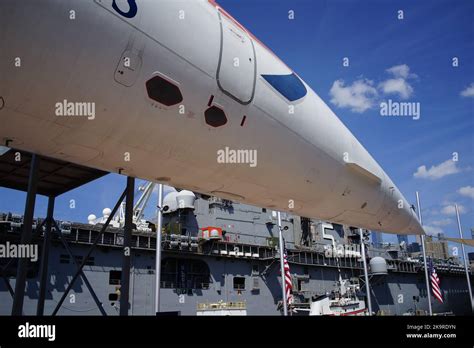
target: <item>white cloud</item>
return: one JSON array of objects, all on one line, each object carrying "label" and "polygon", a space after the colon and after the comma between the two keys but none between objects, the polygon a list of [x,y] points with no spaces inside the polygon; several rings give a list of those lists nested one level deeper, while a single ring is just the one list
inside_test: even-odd
[{"label": "white cloud", "polygon": [[[445,215],[455,215],[456,213],[454,205],[447,205],[442,208],[441,213],[443,213]],[[466,208],[463,206],[458,204],[458,208],[459,214],[462,214],[466,212]]]},{"label": "white cloud", "polygon": [[413,175],[416,178],[421,178],[425,179],[436,180],[448,175],[454,174],[460,172],[460,170],[457,166],[457,162],[450,159],[443,162],[438,165],[434,165],[429,169],[424,165],[420,166],[417,170]]},{"label": "white cloud", "polygon": [[458,193],[464,196],[466,196],[474,199],[474,187],[470,186],[464,186],[466,187],[461,187],[458,191]]},{"label": "white cloud", "polygon": [[354,112],[361,113],[372,107],[374,104],[374,99],[377,95],[377,91],[373,86],[373,82],[366,79],[360,79],[347,86],[345,86],[344,80],[335,80],[330,90],[331,102],[335,105],[342,108],[350,108]]},{"label": "white cloud", "polygon": [[383,92],[383,93],[388,94],[398,94],[401,99],[406,99],[410,97],[413,93],[413,89],[409,83],[405,79],[401,78],[394,79],[389,79],[382,82],[379,86]]},{"label": "white cloud", "polygon": [[410,97],[413,93],[413,88],[407,81],[407,79],[414,78],[418,75],[410,73],[410,68],[405,64],[394,66],[386,70],[389,74],[393,75],[393,78],[388,79],[380,83],[379,87],[384,94],[398,94],[401,99],[406,99]]},{"label": "white cloud", "polygon": [[358,113],[362,113],[375,105],[379,96],[379,92],[388,95],[397,95],[402,99],[407,99],[413,94],[414,90],[408,81],[410,79],[417,78],[416,74],[410,72],[409,66],[405,64],[401,64],[386,69],[386,71],[391,77],[375,85],[372,80],[361,78],[348,85],[341,79],[334,81],[329,93],[331,97],[331,103],[341,108],[348,108],[352,111]]},{"label": "white cloud", "polygon": [[471,85],[462,91],[461,91],[460,95],[464,97],[474,97],[474,83],[471,83]]},{"label": "white cloud", "polygon": [[437,236],[439,233],[443,233],[443,230],[441,228],[427,225],[424,225],[423,228],[426,234],[428,235]]},{"label": "white cloud", "polygon": [[443,219],[437,220],[431,222],[432,225],[437,226],[444,226],[448,225],[452,223],[452,219],[448,218]]},{"label": "white cloud", "polygon": [[414,74],[410,74],[410,69],[407,64],[403,64],[399,65],[386,69],[386,71],[391,74],[395,77],[400,77],[405,79],[410,77],[416,77],[416,75]]}]

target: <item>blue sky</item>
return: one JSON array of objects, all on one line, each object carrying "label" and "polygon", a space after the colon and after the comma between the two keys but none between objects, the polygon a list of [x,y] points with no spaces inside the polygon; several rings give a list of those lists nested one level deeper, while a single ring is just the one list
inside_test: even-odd
[{"label": "blue sky", "polygon": [[[451,206],[455,202],[463,208],[461,218],[465,236],[470,237],[470,228],[474,227],[474,23],[474,1],[363,1],[265,0],[219,0],[219,4],[273,51],[306,82],[335,112],[392,178],[411,204],[415,202],[415,190],[420,191],[424,222],[430,232],[441,232],[457,238],[458,234]],[[125,177],[110,175],[82,188],[70,192],[57,199],[56,218],[85,222],[91,212],[99,216],[104,207],[113,205],[125,183]],[[411,117],[381,117],[380,102],[388,101],[420,103],[420,118],[416,121]],[[0,211],[22,212],[24,208],[24,193],[0,188]],[[36,215],[45,215],[46,201],[42,196],[38,201]],[[75,199],[75,209],[69,208],[70,199]],[[343,66],[343,57],[349,58],[349,66]],[[453,56],[458,58],[458,66],[453,68]],[[294,11],[294,20],[288,18],[290,10]],[[453,161],[453,153],[457,153],[459,161]],[[399,10],[403,11],[403,19],[398,19]],[[394,240],[392,236],[384,235],[385,240]],[[152,214],[154,208],[150,206],[147,213]]]}]

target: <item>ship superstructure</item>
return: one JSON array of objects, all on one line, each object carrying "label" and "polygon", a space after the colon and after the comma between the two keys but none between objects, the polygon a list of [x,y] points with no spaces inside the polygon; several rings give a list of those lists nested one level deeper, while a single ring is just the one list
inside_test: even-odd
[{"label": "ship superstructure", "polygon": [[[184,190],[170,193],[164,198],[166,209],[162,234],[161,301],[160,310],[189,315],[281,315],[281,291],[276,213],[269,210]],[[290,312],[294,315],[309,314],[317,301],[326,297],[336,315],[348,304],[355,311],[366,312],[366,299],[361,256],[359,252],[360,236],[356,229],[284,213],[282,220],[283,226],[287,226],[284,235],[293,284],[294,303]],[[374,246],[369,239],[369,232],[365,230],[363,237],[370,266],[369,274],[374,314],[389,315],[426,314],[427,300],[423,274],[423,262],[404,245]],[[50,272],[45,305],[45,315],[52,312],[75,270],[75,263],[80,263],[101,228],[100,217],[93,223],[57,222],[63,237],[69,246],[70,254],[54,233],[49,258]],[[102,307],[108,315],[118,314],[119,308],[123,230],[118,223],[118,227],[109,226],[98,243],[98,247],[86,262],[84,270]],[[130,284],[130,315],[154,315],[154,294],[156,233],[154,222],[148,221],[146,226],[134,230],[132,238],[132,262]],[[433,301],[433,312],[440,314],[470,314],[463,267],[452,260],[435,260],[445,302],[441,304]],[[84,281],[78,279],[58,315],[101,314]],[[1,215],[0,236],[2,243],[18,241],[22,224],[22,216],[6,213]],[[34,314],[38,295],[38,263],[30,263],[25,301],[25,314]],[[7,315],[11,311],[12,297],[4,281],[0,285],[0,314]],[[2,259],[2,273],[13,287],[17,261]],[[42,230],[34,231],[34,243],[42,244]],[[43,225],[38,218],[34,227]]]}]

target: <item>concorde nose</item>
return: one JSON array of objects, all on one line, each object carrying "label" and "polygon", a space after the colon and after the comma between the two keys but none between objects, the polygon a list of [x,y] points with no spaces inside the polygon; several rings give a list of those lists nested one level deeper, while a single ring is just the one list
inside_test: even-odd
[{"label": "concorde nose", "polygon": [[420,235],[425,234],[424,230],[419,220],[416,212],[403,196],[402,198],[404,202],[402,210],[400,215],[400,220],[404,222],[405,227],[401,229],[399,233],[404,234],[411,234]]},{"label": "concorde nose", "polygon": [[406,199],[398,188],[386,174],[382,185],[382,189],[385,195],[385,202],[379,217],[381,220],[381,230],[385,232],[399,234],[411,234],[420,235],[425,234],[424,230],[418,218],[418,215],[413,206]]}]

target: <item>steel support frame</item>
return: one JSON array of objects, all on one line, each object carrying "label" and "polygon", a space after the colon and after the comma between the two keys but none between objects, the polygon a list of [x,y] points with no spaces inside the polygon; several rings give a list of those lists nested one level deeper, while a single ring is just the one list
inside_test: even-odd
[{"label": "steel support frame", "polygon": [[121,204],[127,193],[127,189],[125,189],[118,200],[113,209],[111,213],[102,227],[99,233],[92,244],[89,249],[73,277],[67,287],[57,305],[52,313],[52,316],[55,316],[58,312],[62,305],[69,292],[73,286],[80,274],[87,261],[97,245],[101,237],[109,225],[113,217],[117,212]]},{"label": "steel support frame", "polygon": [[37,309],[37,316],[44,316],[44,306],[47,284],[48,267],[49,259],[49,252],[51,237],[51,231],[54,208],[55,201],[55,197],[50,196],[48,199],[47,217],[38,228],[37,232],[41,231],[42,228],[45,224],[45,230],[43,240],[43,246],[41,258],[40,271],[40,283],[38,300]]},{"label": "steel support frame", "polygon": [[127,177],[126,198],[125,216],[123,252],[121,281],[120,292],[120,316],[128,316],[129,307],[130,307],[129,301],[130,283],[131,255],[132,225],[134,193],[135,179],[131,177]]},{"label": "steel support frame", "polygon": [[[13,260],[14,259],[10,259],[7,263],[7,264],[3,266],[0,272],[0,275],[3,279],[8,290],[11,295],[12,299],[14,298],[14,291],[9,281],[8,277],[4,275],[5,270],[6,271]],[[35,232],[41,230],[46,220],[47,219],[43,220],[39,226],[37,227]]]},{"label": "steel support frame", "polygon": [[84,273],[82,269],[79,268],[79,265],[74,256],[67,242],[64,238],[60,229],[55,220],[51,220],[54,225],[58,236],[60,240],[67,252],[77,269],[84,282],[95,302],[99,310],[103,316],[108,316],[104,309],[102,303],[100,301],[88,279]]},{"label": "steel support frame", "polygon": [[8,268],[13,259],[10,259],[5,266],[3,266],[1,271],[0,273],[10,294],[11,294],[12,300],[14,297],[14,291],[9,281],[8,277],[4,275],[5,270]]},{"label": "steel support frame", "polygon": [[[23,244],[30,244],[32,236],[32,228],[37,189],[40,157],[34,154],[33,153],[31,160],[27,196],[25,204],[25,208],[22,233],[20,243]],[[22,316],[23,308],[27,274],[29,262],[29,258],[20,258],[18,261],[18,265],[12,309],[12,315]]]},{"label": "steel support frame", "polygon": [[[36,316],[43,316],[47,286],[49,255],[53,224],[56,229],[59,238],[77,268],[76,272],[51,315],[56,315],[72,287],[80,275],[102,314],[107,315],[101,303],[84,273],[83,268],[119,208],[122,201],[126,197],[126,210],[124,234],[124,250],[121,285],[122,289],[120,300],[120,315],[128,315],[131,250],[133,207],[135,178],[127,177],[127,185],[102,228],[80,264],[75,260],[74,256],[57,223],[53,218],[54,212],[55,196],[48,197],[47,217],[36,227],[37,234],[46,226],[44,234],[39,277],[39,292]],[[33,154],[31,160],[22,231],[20,244],[30,244],[32,239],[32,229],[37,191],[40,156]],[[5,284],[13,299],[12,315],[22,315],[29,259],[21,257],[18,261],[18,267],[14,291],[7,277],[2,274]],[[11,259],[2,269],[2,273],[6,270],[12,261]]]}]

